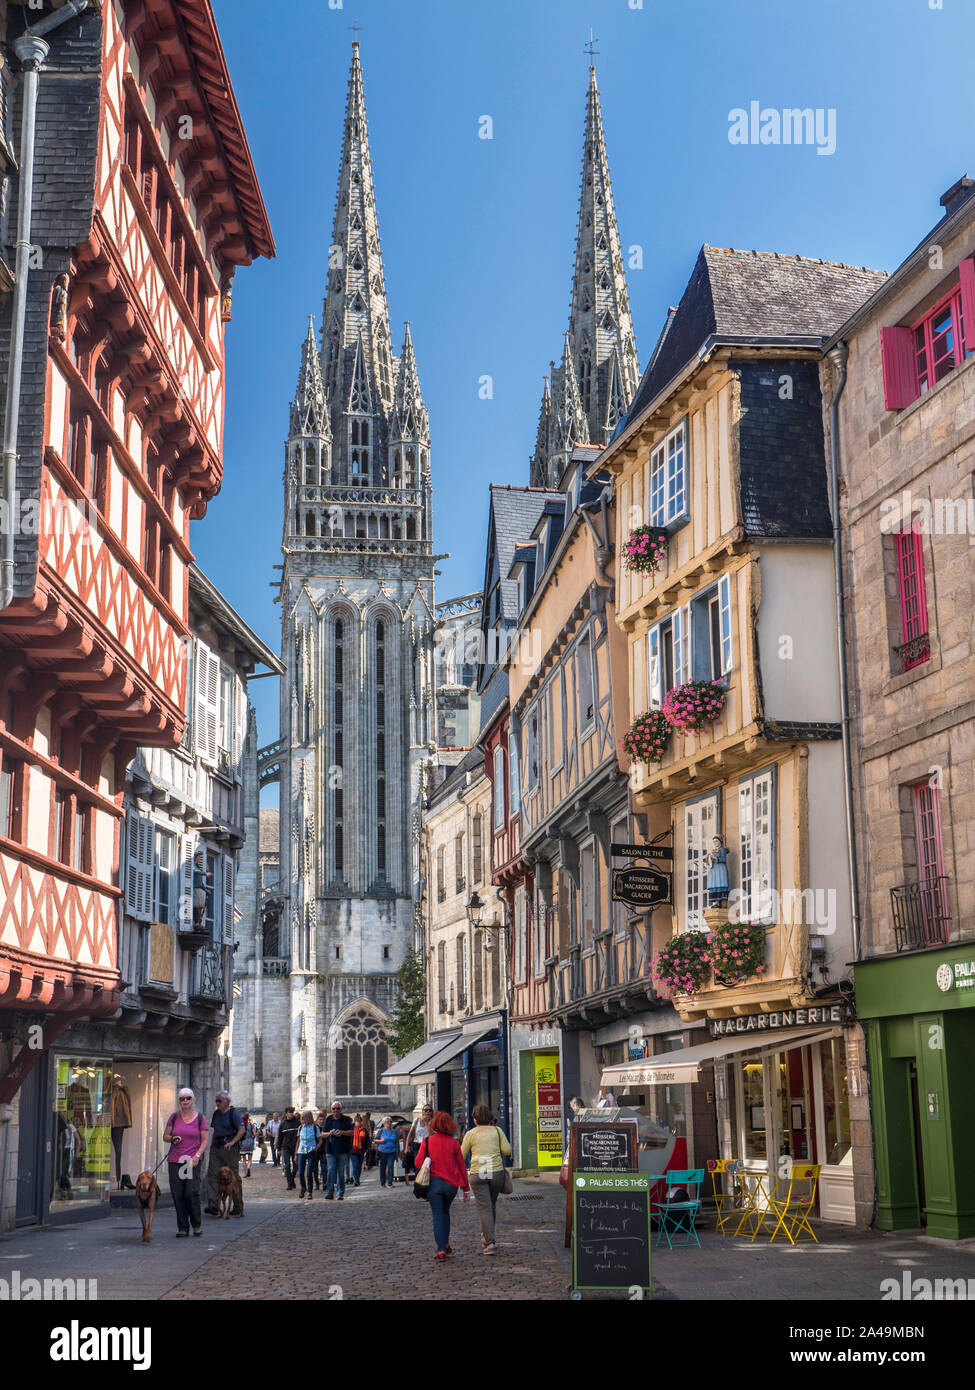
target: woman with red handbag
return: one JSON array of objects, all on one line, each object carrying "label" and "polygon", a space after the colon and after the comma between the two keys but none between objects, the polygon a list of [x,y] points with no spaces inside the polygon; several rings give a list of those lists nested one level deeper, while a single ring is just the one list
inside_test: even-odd
[{"label": "woman with red handbag", "polygon": [[[466,1165],[457,1138],[457,1125],[449,1114],[437,1110],[429,1124],[430,1133],[422,1142],[416,1160],[418,1173],[429,1156],[430,1162],[429,1199],[437,1248],[436,1260],[442,1262],[453,1252],[449,1243],[450,1227],[450,1207],[459,1189],[463,1191],[465,1203],[470,1200],[470,1189]],[[419,1184],[418,1190],[422,1190],[423,1184]]]}]

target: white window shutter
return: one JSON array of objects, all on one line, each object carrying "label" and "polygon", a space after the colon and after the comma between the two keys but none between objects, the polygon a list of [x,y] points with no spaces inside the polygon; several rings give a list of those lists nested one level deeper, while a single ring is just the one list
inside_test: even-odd
[{"label": "white window shutter", "polygon": [[660,633],[659,626],[653,626],[647,634],[648,675],[648,707],[656,709],[660,707],[662,700],[660,656]]},{"label": "white window shutter", "polygon": [[193,879],[194,857],[197,845],[196,835],[192,831],[182,834],[180,841],[179,879],[179,897],[177,918],[179,929],[186,931],[192,930],[193,925]]},{"label": "white window shutter", "polygon": [[677,611],[673,616],[674,630],[674,647],[675,685],[680,686],[691,680],[691,606],[687,604]]},{"label": "white window shutter", "polygon": [[218,656],[197,640],[195,657],[196,695],[195,748],[198,755],[212,763],[217,763],[218,739],[220,663]]},{"label": "white window shutter", "polygon": [[733,660],[731,610],[731,576],[723,575],[719,582],[719,600],[721,643],[721,674],[725,675],[732,670]]},{"label": "white window shutter", "polygon": [[233,719],[233,745],[232,758],[233,770],[238,779],[243,780],[243,771],[242,764],[247,728],[247,693],[245,684],[235,676],[232,681],[232,695],[234,708]]},{"label": "white window shutter", "polygon": [[223,943],[229,945],[233,944],[235,927],[234,918],[234,866],[233,859],[229,856],[224,858],[222,865],[223,879]]}]

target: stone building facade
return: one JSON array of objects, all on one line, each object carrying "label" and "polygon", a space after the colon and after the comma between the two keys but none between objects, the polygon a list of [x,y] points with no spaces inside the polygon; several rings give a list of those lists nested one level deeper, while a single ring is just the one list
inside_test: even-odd
[{"label": "stone building facade", "polygon": [[[712,1156],[743,1158],[746,1168],[787,1170],[796,1162],[820,1163],[818,1214],[832,1220],[870,1219],[870,1163],[851,1127],[859,1094],[847,1080],[863,1062],[848,1014],[852,937],[847,845],[842,809],[841,713],[832,544],[820,369],[824,343],[839,321],[884,281],[880,273],[816,260],[704,246],[622,430],[599,461],[615,476],[618,557],[639,525],[661,540],[658,565],[646,572],[617,563],[616,620],[627,637],[630,714],[663,729],[659,758],[632,759],[632,811],[646,818],[647,837],[670,848],[671,900],[653,911],[653,948],[710,932],[710,965],[666,988],[686,1031],[683,1041],[649,1036],[645,1054],[604,1069],[604,1080],[619,1098],[648,1103],[650,1091],[671,1090],[687,1123],[689,1159],[696,1167]],[[702,688],[718,703],[693,721],[679,715]],[[734,932],[748,933],[749,948],[736,941],[719,970],[715,954]]]},{"label": "stone building facade", "polygon": [[433,656],[434,576],[429,426],[408,324],[399,357],[392,353],[358,43],[353,52],[320,339],[309,320],[285,451],[283,556],[281,744],[276,746],[281,811],[280,858],[283,938],[278,950],[289,962],[286,1005],[287,1031],[263,1038],[266,1104],[272,1109],[341,1097],[349,1107],[380,1110],[385,1103],[379,1080],[390,1058],[381,1027],[393,1009],[397,971],[419,935],[421,802],[436,735]]},{"label": "stone building facade", "polygon": [[970,1097],[975,1055],[975,664],[972,652],[972,615],[975,605],[975,183],[966,177],[942,197],[943,216],[864,306],[837,333],[829,352],[841,491],[847,653],[854,748],[853,770],[858,882],[857,1012],[866,1032],[876,1169],[877,1223],[883,1230],[926,1225],[928,1236],[959,1238],[975,1235],[975,1179],[970,1158],[975,1135]]}]

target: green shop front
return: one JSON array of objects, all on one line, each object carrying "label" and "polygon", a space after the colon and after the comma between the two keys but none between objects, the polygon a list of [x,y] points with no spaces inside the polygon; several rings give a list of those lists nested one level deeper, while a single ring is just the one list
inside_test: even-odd
[{"label": "green shop front", "polygon": [[857,1012],[867,1036],[877,1189],[877,1226],[888,1231],[926,1226],[927,1235],[949,1239],[975,1237],[975,1106],[971,1103],[975,1063],[975,944],[970,943],[859,962],[855,968]]}]

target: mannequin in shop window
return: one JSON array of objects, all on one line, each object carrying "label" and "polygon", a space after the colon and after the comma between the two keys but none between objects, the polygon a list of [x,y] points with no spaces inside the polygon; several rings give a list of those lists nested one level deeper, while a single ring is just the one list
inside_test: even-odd
[{"label": "mannequin in shop window", "polygon": [[111,1141],[115,1159],[115,1176],[118,1187],[132,1188],[131,1178],[121,1173],[121,1159],[124,1131],[132,1126],[132,1107],[130,1093],[120,1074],[116,1073],[113,1077],[111,1088]]},{"label": "mannequin in shop window", "polygon": [[707,856],[708,869],[707,882],[708,906],[711,908],[727,906],[729,893],[729,878],[727,865],[728,853],[723,837],[719,835],[714,835],[711,842],[712,847]]}]

